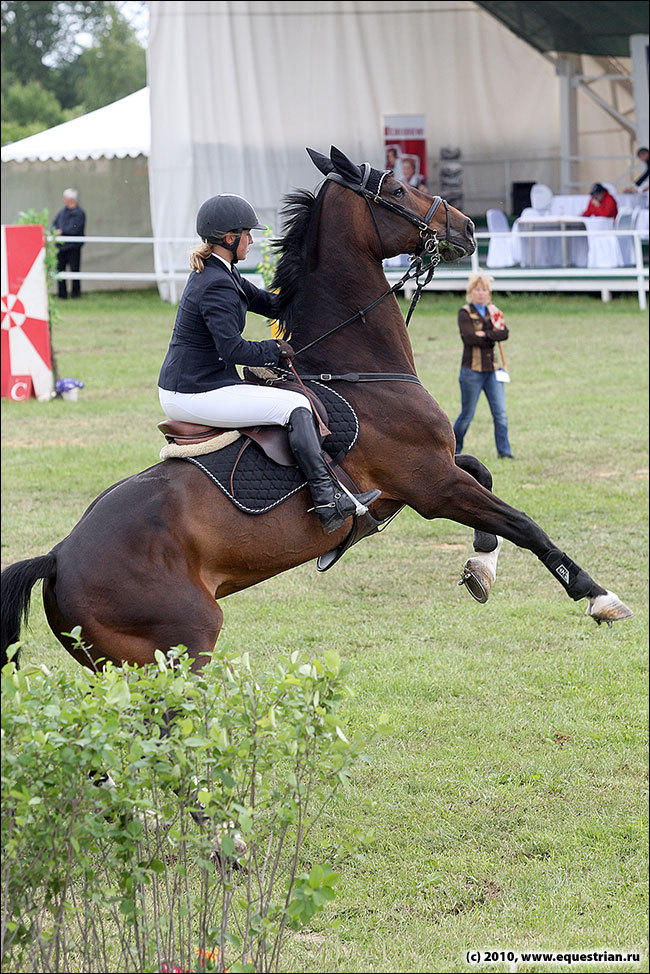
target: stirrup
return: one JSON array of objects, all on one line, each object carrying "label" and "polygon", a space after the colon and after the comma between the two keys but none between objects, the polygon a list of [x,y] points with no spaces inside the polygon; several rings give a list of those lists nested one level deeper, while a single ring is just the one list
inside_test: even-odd
[{"label": "stirrup", "polygon": [[368,513],[368,506],[374,502],[380,495],[381,491],[376,489],[357,495],[354,494],[349,490],[339,481],[337,485],[340,489],[355,505],[354,515],[360,516]]},{"label": "stirrup", "polygon": [[[347,518],[353,516],[360,516],[368,512],[368,506],[380,496],[381,490],[375,489],[355,496],[341,485],[342,491],[335,491],[333,502],[317,505],[309,509],[316,512],[326,532],[331,533],[343,526]],[[346,511],[341,509],[336,501],[345,500],[346,497],[355,505],[354,509]],[[328,518],[323,512],[331,509],[333,514]]]}]

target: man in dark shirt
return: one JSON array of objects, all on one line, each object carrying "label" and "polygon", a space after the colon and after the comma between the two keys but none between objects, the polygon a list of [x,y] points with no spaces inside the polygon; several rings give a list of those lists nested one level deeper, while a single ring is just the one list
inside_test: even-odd
[{"label": "man in dark shirt", "polygon": [[633,185],[627,187],[622,191],[625,193],[648,193],[649,173],[648,161],[649,163],[650,153],[647,147],[641,147],[637,152],[637,156],[640,161],[645,167],[645,171],[641,173],[639,177],[635,180]]},{"label": "man in dark shirt", "polygon": [[[53,227],[57,236],[83,236],[85,232],[85,214],[78,203],[78,191],[70,188],[65,190],[63,194],[64,206],[57,215],[53,223]],[[57,264],[57,272],[63,272],[68,266],[71,272],[79,272],[82,242],[65,242],[58,245]],[[58,297],[67,300],[67,288],[65,280],[58,280]],[[71,297],[77,299],[80,295],[80,280],[72,280]]]}]

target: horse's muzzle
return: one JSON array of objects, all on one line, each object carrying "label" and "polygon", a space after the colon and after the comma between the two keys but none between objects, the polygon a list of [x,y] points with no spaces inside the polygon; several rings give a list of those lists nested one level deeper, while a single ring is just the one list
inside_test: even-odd
[{"label": "horse's muzzle", "polygon": [[448,238],[440,240],[440,251],[442,259],[448,262],[455,261],[474,253],[476,249],[475,228],[473,221],[466,217],[459,230],[452,225],[450,229]]}]

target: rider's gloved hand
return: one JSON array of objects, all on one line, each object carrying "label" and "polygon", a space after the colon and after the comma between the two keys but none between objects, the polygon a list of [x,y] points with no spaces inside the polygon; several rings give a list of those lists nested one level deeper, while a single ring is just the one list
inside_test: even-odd
[{"label": "rider's gloved hand", "polygon": [[279,358],[281,362],[287,361],[292,359],[294,355],[294,351],[291,345],[287,342],[281,339],[276,339],[279,349]]}]

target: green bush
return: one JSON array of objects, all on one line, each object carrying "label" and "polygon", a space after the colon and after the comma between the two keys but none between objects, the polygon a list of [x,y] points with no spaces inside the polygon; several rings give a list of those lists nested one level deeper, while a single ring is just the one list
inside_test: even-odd
[{"label": "green bush", "polygon": [[260,255],[260,261],[257,266],[256,270],[262,276],[265,288],[270,289],[272,284],[279,259],[279,252],[273,247],[274,233],[273,228],[269,227],[264,233],[259,243]]},{"label": "green bush", "polygon": [[338,875],[329,864],[309,861],[309,832],[363,753],[361,734],[349,739],[336,712],[347,694],[346,669],[333,651],[316,660],[281,659],[270,674],[258,679],[252,674],[246,654],[235,660],[217,652],[199,676],[190,674],[188,657],[177,647],[151,667],[119,669],[110,664],[99,674],[79,668],[71,674],[32,665],[17,671],[11,661],[2,671],[2,880],[4,903],[2,922],[2,971],[161,971],[188,970],[277,971],[286,933],[300,928],[332,899]]}]

